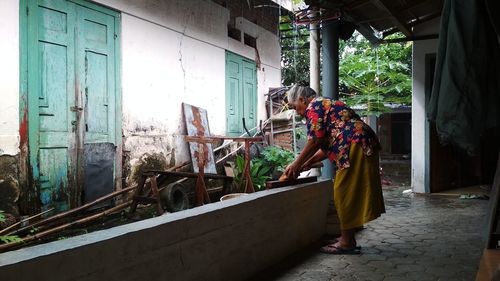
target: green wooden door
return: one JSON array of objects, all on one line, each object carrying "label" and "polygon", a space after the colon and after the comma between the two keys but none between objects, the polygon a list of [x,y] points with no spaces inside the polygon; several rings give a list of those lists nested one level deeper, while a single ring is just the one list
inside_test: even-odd
[{"label": "green wooden door", "polygon": [[84,144],[97,143],[115,142],[115,85],[114,81],[115,73],[114,19],[111,15],[104,14],[94,10],[83,7],[79,7],[78,12],[78,36],[77,55],[78,65],[82,65],[83,67],[78,68],[77,76],[83,93],[84,119],[82,131],[84,131]]},{"label": "green wooden door", "polygon": [[226,130],[228,135],[241,135],[244,131],[242,118],[245,118],[246,125],[249,130],[255,127],[257,123],[257,113],[256,109],[257,101],[257,91],[256,66],[254,62],[245,58],[229,52],[226,52]]},{"label": "green wooden door", "polygon": [[88,143],[112,143],[114,149],[117,142],[116,135],[116,78],[115,50],[117,49],[115,28],[117,17],[90,7],[94,6],[83,1],[49,0],[37,0],[26,3],[26,44],[26,49],[27,71],[23,72],[22,81],[27,80],[28,97],[29,161],[33,183],[32,190],[40,199],[40,205],[42,209],[53,207],[61,211],[80,204],[84,193],[84,180],[88,155],[83,147]]}]

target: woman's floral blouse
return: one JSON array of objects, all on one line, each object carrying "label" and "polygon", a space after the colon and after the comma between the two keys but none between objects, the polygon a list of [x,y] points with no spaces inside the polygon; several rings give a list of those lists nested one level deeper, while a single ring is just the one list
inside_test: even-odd
[{"label": "woman's floral blouse", "polygon": [[380,149],[380,145],[377,136],[369,126],[361,120],[359,116],[342,102],[329,99],[331,98],[318,97],[310,102],[305,112],[308,134],[308,138],[316,138],[327,137],[328,139],[321,149],[327,153],[329,159],[336,164],[337,169],[341,170],[350,166],[349,159],[349,153],[351,142],[360,143],[366,155],[371,155],[375,149]]}]

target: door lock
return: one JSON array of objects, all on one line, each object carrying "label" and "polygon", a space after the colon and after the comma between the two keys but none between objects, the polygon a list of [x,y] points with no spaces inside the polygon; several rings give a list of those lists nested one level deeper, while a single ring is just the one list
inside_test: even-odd
[{"label": "door lock", "polygon": [[74,112],[78,112],[83,110],[83,108],[81,107],[76,106],[72,106],[71,108],[70,106],[70,110]]}]

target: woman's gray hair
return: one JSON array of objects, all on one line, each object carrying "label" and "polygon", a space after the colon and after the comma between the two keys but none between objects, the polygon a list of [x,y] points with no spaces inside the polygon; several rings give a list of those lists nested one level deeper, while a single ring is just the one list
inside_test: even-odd
[{"label": "woman's gray hair", "polygon": [[293,102],[297,100],[301,97],[305,99],[312,97],[316,97],[318,95],[317,94],[313,89],[308,86],[304,86],[297,84],[295,84],[288,92],[287,98],[289,102]]}]

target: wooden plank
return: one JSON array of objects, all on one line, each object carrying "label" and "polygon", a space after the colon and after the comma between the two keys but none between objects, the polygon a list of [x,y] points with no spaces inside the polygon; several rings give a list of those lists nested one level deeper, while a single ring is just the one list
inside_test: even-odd
[{"label": "wooden plank", "polygon": [[300,178],[294,180],[280,181],[267,181],[266,184],[266,189],[275,188],[281,187],[288,186],[296,185],[306,183],[315,182],[317,181],[317,177],[315,176],[312,177]]},{"label": "wooden plank", "polygon": [[498,223],[500,218],[499,214],[498,203],[500,196],[500,191],[499,193],[500,185],[500,154],[499,154],[496,171],[491,191],[490,202],[490,213],[489,215],[490,217],[488,229],[488,234],[486,248],[491,249],[496,249],[498,245],[499,237],[494,235],[496,231],[497,233]]},{"label": "wooden plank", "polygon": [[[147,170],[143,172],[143,175],[158,174],[172,176],[176,176],[190,178],[197,178],[199,173],[181,172],[170,171],[154,170]],[[204,178],[215,179],[232,179],[232,177],[230,177],[222,175],[208,173],[204,173]]]},{"label": "wooden plank", "polygon": [[479,268],[477,272],[476,279],[478,281],[494,280],[493,278],[498,269],[498,265],[500,264],[500,250],[495,250],[485,249],[481,258]]}]

